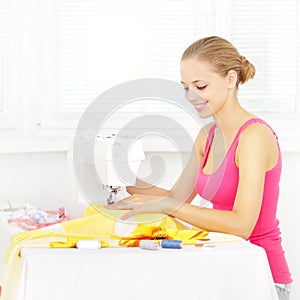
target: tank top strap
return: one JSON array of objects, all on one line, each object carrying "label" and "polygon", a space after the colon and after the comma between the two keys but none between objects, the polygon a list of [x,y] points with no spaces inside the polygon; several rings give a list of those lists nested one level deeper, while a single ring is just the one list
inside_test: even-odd
[{"label": "tank top strap", "polygon": [[212,140],[213,140],[214,132],[217,126],[215,125],[217,124],[213,124],[210,128],[208,134],[206,142],[205,149],[204,157],[202,163],[202,165],[204,165],[207,159],[208,153],[211,146]]},{"label": "tank top strap", "polygon": [[215,125],[217,124],[214,124],[210,127],[208,135],[206,142],[205,149],[205,155],[206,155],[211,145],[213,139],[214,133],[215,130],[217,126]]},{"label": "tank top strap", "polygon": [[273,133],[277,141],[278,141],[278,138],[276,134],[272,128],[263,120],[259,118],[254,118],[250,119],[243,124],[238,131],[238,132],[235,138],[234,142],[238,139],[241,133],[245,128],[251,124],[256,123],[260,123],[266,125]]},{"label": "tank top strap", "polygon": [[[259,118],[251,118],[242,125],[239,129],[226,155],[227,158],[230,155],[234,155],[239,138],[240,135],[245,128],[251,124],[256,123],[260,123],[266,125],[273,133],[276,139],[278,145],[278,138],[276,134],[272,128],[263,120]],[[206,142],[205,149],[205,151],[202,163],[202,167],[205,165],[208,155],[213,139],[215,131],[215,130],[217,126],[218,125],[214,124],[210,127]]]}]

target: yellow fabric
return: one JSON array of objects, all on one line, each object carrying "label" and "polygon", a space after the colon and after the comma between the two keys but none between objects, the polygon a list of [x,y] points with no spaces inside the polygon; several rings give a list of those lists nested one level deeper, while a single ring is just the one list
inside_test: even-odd
[{"label": "yellow fabric", "polygon": [[181,240],[184,245],[188,245],[195,244],[196,241],[204,238],[207,236],[208,232],[201,230],[189,230],[170,228],[159,226],[153,226],[149,225],[139,224],[133,232],[131,236],[124,237],[120,237],[116,236],[114,238],[120,239],[120,245],[123,246],[132,247],[139,246],[139,241],[144,239],[159,240],[163,239],[174,240]]},{"label": "yellow fabric", "polygon": [[[15,300],[17,294],[21,271],[21,265],[20,250],[24,247],[49,247],[50,243],[54,247],[73,247],[78,240],[85,239],[101,239],[101,245],[108,246],[105,239],[109,239],[113,236],[120,238],[115,231],[117,225],[120,226],[127,225],[122,221],[117,221],[128,211],[124,210],[108,210],[102,205],[94,205],[87,208],[86,212],[82,218],[75,219],[39,229],[25,232],[13,235],[11,241],[10,246],[8,247],[5,261],[6,265],[4,273],[2,295],[1,300]],[[137,234],[149,234],[149,231],[156,227],[163,228],[170,236],[182,239],[185,239],[185,226],[181,223],[173,218],[160,214],[138,214],[134,216],[136,223],[143,222],[144,226],[136,224],[131,233],[134,238]],[[195,234],[195,232],[190,232],[190,234]],[[123,241],[127,240],[122,237]]]}]

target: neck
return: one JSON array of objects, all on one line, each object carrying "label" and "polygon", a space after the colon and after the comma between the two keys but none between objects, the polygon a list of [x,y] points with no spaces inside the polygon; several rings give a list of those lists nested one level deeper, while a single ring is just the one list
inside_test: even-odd
[{"label": "neck", "polygon": [[233,132],[239,129],[242,124],[249,119],[254,117],[256,116],[252,114],[245,110],[239,103],[236,97],[234,98],[236,99],[229,100],[219,112],[214,116],[214,120],[218,128],[224,133],[228,133]]}]

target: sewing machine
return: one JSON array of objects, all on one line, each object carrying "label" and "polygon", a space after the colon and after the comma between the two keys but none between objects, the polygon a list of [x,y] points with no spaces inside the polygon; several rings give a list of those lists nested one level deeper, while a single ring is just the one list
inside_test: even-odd
[{"label": "sewing machine", "polygon": [[104,186],[108,189],[109,193],[107,199],[107,203],[110,204],[119,201],[118,194],[122,187],[133,185],[135,185],[137,174],[141,161],[145,159],[145,157],[142,145],[140,141],[136,141],[129,137],[117,137],[113,135],[102,135],[97,137],[94,150],[95,165],[98,176]]}]

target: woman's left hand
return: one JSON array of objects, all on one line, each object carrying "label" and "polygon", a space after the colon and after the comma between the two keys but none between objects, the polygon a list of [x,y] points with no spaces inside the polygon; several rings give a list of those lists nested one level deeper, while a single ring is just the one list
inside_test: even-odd
[{"label": "woman's left hand", "polygon": [[129,210],[129,212],[122,216],[123,220],[128,218],[138,213],[162,213],[169,214],[178,207],[177,201],[169,197],[163,196],[153,196],[135,194],[127,197],[120,201],[110,204],[106,205],[106,209]]}]

